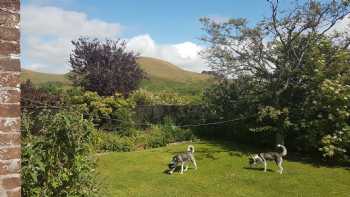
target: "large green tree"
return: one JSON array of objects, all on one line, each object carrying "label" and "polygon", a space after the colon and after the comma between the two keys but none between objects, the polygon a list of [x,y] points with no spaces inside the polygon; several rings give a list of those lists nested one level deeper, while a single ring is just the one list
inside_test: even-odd
[{"label": "large green tree", "polygon": [[[209,18],[201,19],[206,35],[202,38],[210,46],[203,54],[208,61],[212,70],[223,75],[225,82],[221,83],[217,89],[208,93],[211,106],[217,107],[215,111],[226,118],[231,115],[229,109],[233,108],[231,114],[249,115],[256,114],[256,121],[248,126],[255,131],[272,131],[277,138],[277,143],[283,143],[286,136],[294,139],[288,143],[307,146],[313,148],[322,146],[321,138],[335,132],[346,128],[345,123],[341,126],[334,121],[314,122],[319,130],[311,125],[305,126],[317,119],[319,112],[323,111],[320,103],[329,105],[331,110],[335,110],[342,106],[342,110],[346,108],[348,102],[337,102],[333,100],[336,96],[327,99],[325,93],[327,84],[338,84],[344,98],[349,84],[349,49],[350,41],[349,34],[337,32],[334,26],[341,20],[348,16],[350,9],[349,1],[331,1],[327,2],[311,1],[295,1],[289,10],[281,10],[279,0],[269,0],[267,2],[271,9],[271,15],[262,20],[254,26],[248,25],[245,19],[233,19],[219,23]],[[315,108],[310,105],[318,94],[319,106]],[[348,118],[343,116],[342,123],[347,122]],[[290,137],[297,134],[301,138]],[[332,113],[328,111],[323,115]],[[302,137],[313,140],[308,141]]]}]

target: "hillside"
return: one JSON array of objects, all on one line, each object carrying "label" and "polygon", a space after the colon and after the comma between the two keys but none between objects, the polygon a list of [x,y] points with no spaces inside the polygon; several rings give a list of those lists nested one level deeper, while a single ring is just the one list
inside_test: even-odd
[{"label": "hillside", "polygon": [[[137,61],[141,67],[147,74],[149,80],[144,80],[140,87],[151,91],[175,91],[181,94],[189,94],[191,95],[196,94],[202,89],[210,83],[210,76],[197,73],[184,70],[171,63],[158,59],[146,57],[140,57]],[[39,84],[47,82],[59,82],[65,85],[69,85],[69,81],[64,75],[56,74],[50,74],[37,72],[25,69],[22,69],[21,79],[24,81],[28,79],[32,80],[34,84]]]},{"label": "hillside", "polygon": [[174,81],[179,82],[186,82],[202,80],[207,80],[208,76],[193,72],[184,70],[175,65],[165,61],[158,59],[146,57],[141,57],[137,61],[143,70],[148,74],[150,78],[160,78],[166,80]]},{"label": "hillside", "polygon": [[30,79],[33,83],[38,84],[44,83],[47,82],[57,82],[65,84],[69,84],[70,83],[68,79],[62,74],[51,74],[38,72],[26,69],[22,69],[21,76],[21,80],[23,81],[27,81],[25,80]]}]

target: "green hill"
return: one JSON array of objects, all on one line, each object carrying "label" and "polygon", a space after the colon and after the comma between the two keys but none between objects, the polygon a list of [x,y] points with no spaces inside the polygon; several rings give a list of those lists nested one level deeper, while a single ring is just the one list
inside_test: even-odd
[{"label": "green hill", "polygon": [[[175,91],[181,94],[188,94],[193,95],[198,93],[202,89],[210,83],[210,76],[197,73],[184,70],[171,63],[158,59],[146,57],[140,57],[137,61],[142,69],[147,73],[148,79],[142,82],[141,87],[150,91]],[[22,69],[21,77],[22,81],[29,79],[35,84],[41,84],[47,82],[58,82],[68,86],[71,84],[64,74],[52,74],[37,72],[25,69]]]},{"label": "green hill", "polygon": [[26,69],[22,69],[21,76],[21,80],[23,81],[27,81],[25,80],[29,79],[35,84],[40,84],[48,82],[57,82],[65,84],[70,84],[70,81],[62,74],[51,74],[38,72]]}]

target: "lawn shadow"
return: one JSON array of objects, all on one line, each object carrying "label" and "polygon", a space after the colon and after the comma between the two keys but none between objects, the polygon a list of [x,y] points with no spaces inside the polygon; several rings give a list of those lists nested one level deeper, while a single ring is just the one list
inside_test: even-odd
[{"label": "lawn shadow", "polygon": [[162,172],[165,174],[171,175],[169,173],[170,170],[168,169],[166,169]]},{"label": "lawn shadow", "polygon": [[[250,146],[232,141],[211,141],[209,140],[210,145],[213,146],[218,146],[225,150],[226,151],[232,156],[237,156],[241,157],[243,156],[247,156],[250,154],[259,153],[263,152],[278,151],[275,147],[258,147],[260,148]],[[288,161],[301,163],[311,165],[318,168],[320,167],[337,168],[344,168],[342,169],[350,170],[350,162],[327,162],[317,157],[311,155],[288,151],[288,155],[283,158]]]},{"label": "lawn shadow", "polygon": [[346,161],[341,162],[331,161],[327,161],[323,160],[318,157],[313,156],[299,153],[289,153],[286,157],[285,159],[289,161],[295,162],[299,162],[305,164],[311,165],[314,167],[318,168],[322,167],[335,168],[343,168],[347,170],[350,170],[349,165],[350,167],[350,163]]},{"label": "lawn shadow", "polygon": [[[201,160],[205,158],[208,159],[216,160],[220,158],[214,155],[219,153],[226,152],[230,152],[226,150],[217,150],[209,148],[199,148],[201,149],[197,149],[194,154],[196,160]],[[176,151],[166,150],[167,153],[169,153],[174,156],[178,154],[181,154],[186,153],[186,150],[182,151]],[[211,145],[212,144],[208,145],[211,146]],[[206,144],[207,146],[207,143]]]},{"label": "lawn shadow", "polygon": [[[260,171],[264,171],[264,168],[259,168],[247,167],[243,167],[243,169],[248,170]],[[266,170],[269,172],[275,172],[273,170],[269,169]]]},{"label": "lawn shadow", "polygon": [[[177,166],[174,171],[173,173],[180,173],[181,169],[181,166]],[[168,173],[171,171],[169,170],[171,169],[166,169],[161,173],[167,174],[168,175],[172,175]],[[185,174],[188,170],[194,169],[195,168],[189,167],[187,171],[184,171]]]}]

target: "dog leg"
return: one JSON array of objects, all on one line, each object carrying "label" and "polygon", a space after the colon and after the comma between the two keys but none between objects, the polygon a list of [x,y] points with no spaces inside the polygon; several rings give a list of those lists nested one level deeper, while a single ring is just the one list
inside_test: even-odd
[{"label": "dog leg", "polygon": [[169,173],[170,174],[172,174],[176,168],[174,168],[170,170]]},{"label": "dog leg", "polygon": [[189,165],[186,165],[185,170],[184,168],[185,173],[188,169]]},{"label": "dog leg", "polygon": [[283,159],[281,158],[278,162],[278,164],[277,164],[279,168],[279,173],[282,174],[283,173],[283,169],[282,165]]},{"label": "dog leg", "polygon": [[195,159],[193,159],[193,165],[195,166],[195,170],[197,170],[197,165]]},{"label": "dog leg", "polygon": [[184,164],[185,163],[181,163],[181,170],[180,174],[183,174],[184,168],[183,170]]},{"label": "dog leg", "polygon": [[264,172],[267,172],[267,162],[263,157],[264,167]]}]

